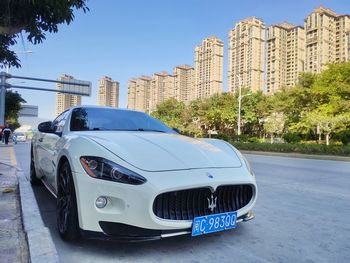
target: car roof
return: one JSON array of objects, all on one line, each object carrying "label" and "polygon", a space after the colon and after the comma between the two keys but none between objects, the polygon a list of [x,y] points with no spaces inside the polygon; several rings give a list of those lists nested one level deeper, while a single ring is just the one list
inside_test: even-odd
[{"label": "car roof", "polygon": [[69,110],[72,110],[76,108],[85,108],[90,109],[88,108],[95,109],[93,108],[100,109],[110,109],[119,111],[123,111],[136,112],[145,113],[143,112],[130,109],[120,108],[119,108],[107,106],[91,105],[79,105],[71,107],[70,106]]}]

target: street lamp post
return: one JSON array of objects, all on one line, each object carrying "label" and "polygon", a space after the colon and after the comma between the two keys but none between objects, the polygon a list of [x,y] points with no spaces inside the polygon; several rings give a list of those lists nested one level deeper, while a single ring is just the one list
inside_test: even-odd
[{"label": "street lamp post", "polygon": [[251,95],[251,93],[245,94],[247,95],[242,95],[242,81],[241,77],[237,74],[236,76],[238,77],[239,83],[239,88],[238,105],[238,112],[237,129],[237,135],[240,136],[241,134],[241,101],[243,97]]},{"label": "street lamp post", "polygon": [[241,101],[242,97],[241,95],[242,81],[241,77],[237,74],[236,76],[238,77],[239,83],[239,88],[238,105],[238,112],[237,129],[237,135],[240,136],[241,134],[241,128],[240,124],[241,120]]},{"label": "street lamp post", "polygon": [[5,121],[4,117],[5,113],[5,107],[6,89],[6,85],[7,85],[6,81],[7,75],[5,72],[1,72],[0,75],[0,125],[5,125]]},{"label": "street lamp post", "polygon": [[[5,119],[4,117],[5,113],[5,109],[6,91],[7,86],[8,88],[8,83],[6,83],[6,80],[9,76],[9,65],[6,65],[6,74],[5,72],[1,72],[0,75],[0,125],[5,125]],[[32,53],[32,51],[13,51],[17,54],[27,54]]]}]

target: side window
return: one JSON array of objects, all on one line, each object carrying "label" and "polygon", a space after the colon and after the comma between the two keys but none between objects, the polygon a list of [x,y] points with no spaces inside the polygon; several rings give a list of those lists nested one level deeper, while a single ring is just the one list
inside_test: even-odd
[{"label": "side window", "polygon": [[63,130],[65,124],[66,118],[68,114],[69,111],[66,111],[62,113],[52,122],[52,126],[56,133],[60,133],[64,131]]},{"label": "side window", "polygon": [[89,130],[90,128],[90,119],[88,115],[89,115],[87,109],[81,108],[74,108],[71,115],[70,130],[73,131],[78,131]]}]

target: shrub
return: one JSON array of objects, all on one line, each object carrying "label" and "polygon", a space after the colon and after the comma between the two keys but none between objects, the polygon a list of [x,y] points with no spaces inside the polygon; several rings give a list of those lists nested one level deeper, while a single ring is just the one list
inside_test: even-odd
[{"label": "shrub", "polygon": [[299,134],[295,133],[287,133],[283,135],[283,138],[285,142],[290,143],[297,143],[301,141],[301,138]]},{"label": "shrub", "polygon": [[246,135],[242,134],[240,135],[235,135],[231,137],[232,140],[238,142],[244,142],[248,141],[249,137]]},{"label": "shrub", "polygon": [[222,133],[220,133],[216,135],[212,135],[212,139],[213,138],[219,139],[227,141],[231,140],[231,137],[229,135]]},{"label": "shrub", "polygon": [[260,141],[261,140],[257,137],[248,137],[246,140],[246,142],[253,143],[259,143]]},{"label": "shrub", "polygon": [[348,129],[349,130],[345,130],[340,132],[336,134],[335,134],[333,138],[340,141],[345,145],[348,145],[350,142],[350,130]]}]

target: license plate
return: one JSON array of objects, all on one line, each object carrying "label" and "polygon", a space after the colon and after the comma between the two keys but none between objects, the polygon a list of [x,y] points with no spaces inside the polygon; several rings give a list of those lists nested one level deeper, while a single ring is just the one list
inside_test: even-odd
[{"label": "license plate", "polygon": [[236,226],[237,212],[227,212],[229,213],[224,213],[205,216],[197,217],[194,218],[192,228],[192,236],[196,236],[215,232],[223,231],[223,230],[236,228]]}]

